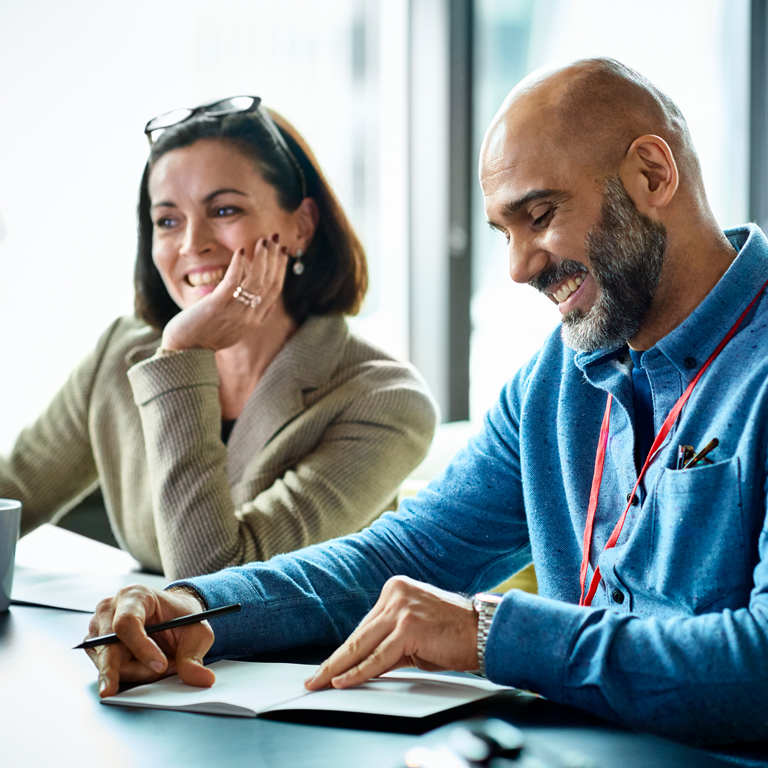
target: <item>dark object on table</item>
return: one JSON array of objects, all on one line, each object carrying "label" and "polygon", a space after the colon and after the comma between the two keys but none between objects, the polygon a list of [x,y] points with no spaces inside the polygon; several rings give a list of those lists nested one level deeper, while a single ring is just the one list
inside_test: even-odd
[{"label": "dark object on table", "polygon": [[404,768],[593,768],[593,763],[573,752],[561,757],[554,754],[545,754],[538,748],[526,746],[522,731],[501,719],[490,718],[479,721],[460,724],[446,731],[442,739],[413,747],[406,752]]},{"label": "dark object on table", "polygon": [[[449,730],[442,741],[432,746],[416,746],[406,752],[406,767],[411,768],[471,768],[477,766],[499,766],[516,762],[523,749],[524,737],[520,730],[500,719],[492,718],[472,724],[459,725]],[[500,762],[495,758],[501,758]]]}]

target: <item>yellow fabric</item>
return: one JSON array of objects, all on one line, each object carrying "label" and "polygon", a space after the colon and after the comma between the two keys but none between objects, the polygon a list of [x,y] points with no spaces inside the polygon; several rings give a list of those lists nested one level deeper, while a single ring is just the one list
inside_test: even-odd
[{"label": "yellow fabric", "polygon": [[534,566],[531,564],[491,591],[502,593],[514,588],[534,594],[538,593],[537,581]]}]

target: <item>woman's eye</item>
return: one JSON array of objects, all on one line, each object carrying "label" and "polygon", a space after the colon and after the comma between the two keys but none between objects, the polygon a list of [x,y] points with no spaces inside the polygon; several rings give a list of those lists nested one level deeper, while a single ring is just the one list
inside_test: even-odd
[{"label": "woman's eye", "polygon": [[169,217],[161,217],[155,221],[155,227],[161,229],[169,229],[176,225],[176,220]]},{"label": "woman's eye", "polygon": [[533,218],[533,224],[534,228],[542,228],[547,226],[550,222],[556,209],[555,206],[546,209],[544,213]]},{"label": "woman's eye", "polygon": [[234,215],[240,212],[241,210],[240,208],[233,206],[222,206],[214,209],[214,215],[217,217],[225,217]]}]

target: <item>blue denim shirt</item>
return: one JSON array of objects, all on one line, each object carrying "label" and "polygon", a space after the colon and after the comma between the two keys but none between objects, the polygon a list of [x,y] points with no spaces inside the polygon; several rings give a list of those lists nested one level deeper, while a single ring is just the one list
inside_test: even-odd
[{"label": "blue denim shirt", "polygon": [[[697,386],[665,444],[647,472],[639,504],[632,507],[615,549],[602,550],[637,478],[631,368],[626,348],[574,354],[554,331],[539,353],[506,385],[481,430],[426,489],[360,533],[272,559],[189,580],[211,606],[240,601],[245,612],[218,620],[213,654],[231,656],[310,643],[340,643],[374,603],[386,578],[401,573],[449,590],[469,594],[492,587],[534,560],[541,595],[508,592],[492,621],[485,666],[492,681],[537,691],[549,698],[631,726],[698,743],[768,739],[768,541],[765,533],[768,438],[768,297],[764,294]],[[768,279],[768,240],[752,224],[726,233],[739,255],[715,288],[687,319],[641,358],[651,384],[656,431],[697,371]],[[603,580],[590,608],[578,607],[583,533],[600,426],[608,392],[614,395],[606,460],[596,518],[591,569],[599,562]],[[674,470],[679,443],[701,448],[713,437],[720,439],[710,465]]]}]

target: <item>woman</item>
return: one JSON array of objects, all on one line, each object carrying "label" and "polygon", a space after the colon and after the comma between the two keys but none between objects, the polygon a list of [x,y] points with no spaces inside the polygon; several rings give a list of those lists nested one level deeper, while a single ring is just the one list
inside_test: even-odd
[{"label": "woman", "polygon": [[426,453],[435,428],[435,408],[423,381],[413,369],[350,334],[342,315],[357,312],[367,287],[367,271],[362,247],[306,145],[290,125],[261,108],[257,97],[237,97],[193,110],[176,111],[150,121],[146,129],[152,148],[140,189],[138,250],[135,274],[136,317],[117,319],[35,424],[22,432],[9,459],[0,460],[0,496],[23,501],[22,534],[46,521],[100,484],[116,539],[145,566],[175,579],[264,558],[360,529],[391,504],[401,481]]}]

